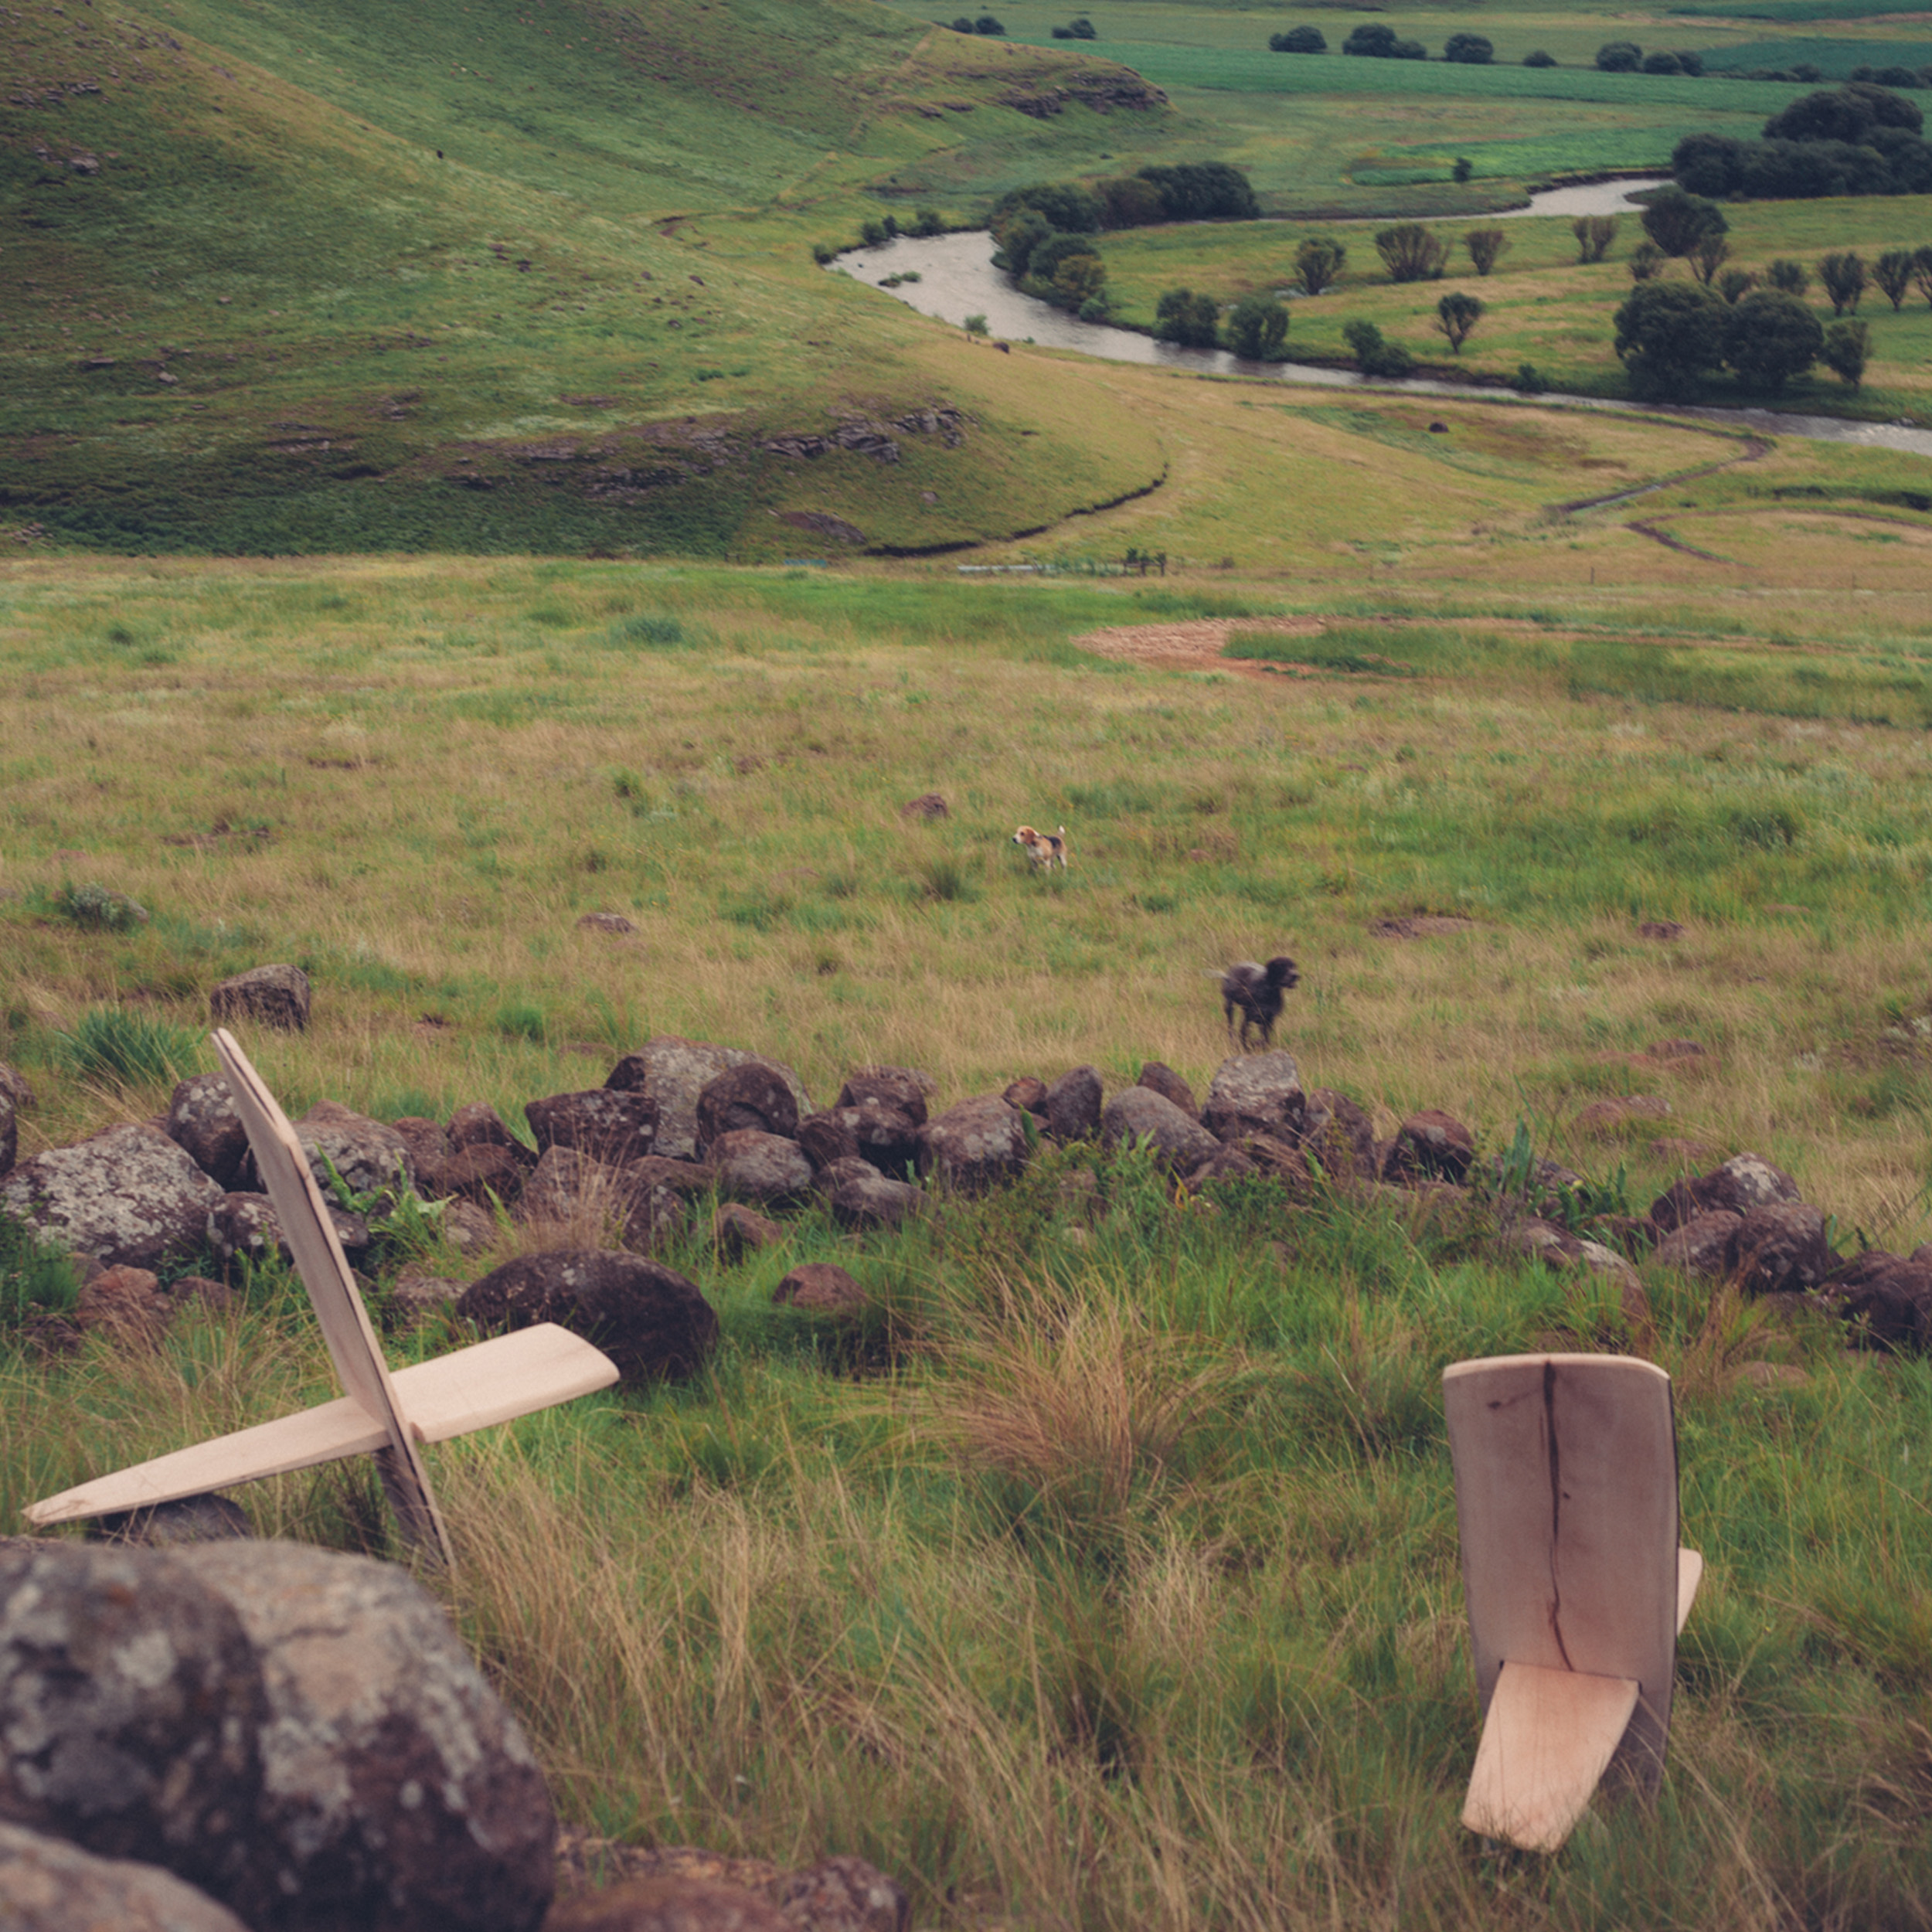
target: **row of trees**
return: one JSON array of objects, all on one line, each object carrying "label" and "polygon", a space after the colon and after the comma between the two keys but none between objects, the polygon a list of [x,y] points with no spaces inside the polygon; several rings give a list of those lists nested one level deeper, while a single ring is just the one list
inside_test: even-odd
[{"label": "row of trees", "polygon": [[1800,298],[1781,289],[1759,289],[1729,306],[1709,288],[1695,283],[1652,281],[1638,284],[1616,314],[1614,348],[1635,394],[1666,398],[1686,393],[1706,376],[1727,366],[1750,389],[1775,391],[1821,360],[1854,388],[1861,383],[1869,352],[1869,325],[1861,321],[1836,321],[1827,328]]},{"label": "row of trees", "polygon": [[1923,138],[1923,117],[1918,106],[1889,88],[1869,83],[1812,92],[1770,118],[1756,141],[1709,133],[1685,136],[1672,152],[1672,176],[1687,191],[1706,197],[1777,199],[1932,192],[1932,145]]},{"label": "row of trees", "polygon": [[[1654,51],[1647,56],[1634,42],[1615,41],[1600,47],[1594,63],[1602,71],[1699,76],[1705,71],[1701,56],[1690,51]],[[1395,28],[1384,23],[1368,23],[1353,29],[1341,47],[1344,55],[1372,58],[1426,60],[1430,56],[1421,41],[1399,36]],[[1461,31],[1448,37],[1441,59],[1452,63],[1485,65],[1495,62],[1495,45],[1486,36]],[[1327,39],[1318,27],[1304,24],[1269,36],[1268,46],[1274,52],[1319,55],[1328,51]],[[1522,65],[1538,68],[1553,67],[1559,64],[1546,50],[1536,49],[1523,56]]]}]

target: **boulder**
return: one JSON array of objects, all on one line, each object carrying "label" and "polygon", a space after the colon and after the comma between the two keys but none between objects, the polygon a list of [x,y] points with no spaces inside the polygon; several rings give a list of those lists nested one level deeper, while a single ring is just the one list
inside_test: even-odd
[{"label": "boulder", "polygon": [[913,1168],[917,1161],[920,1133],[927,1116],[922,1097],[916,1113],[885,1100],[873,1098],[834,1109],[832,1117],[852,1137],[859,1155],[886,1173],[902,1176]]},{"label": "boulder", "polygon": [[292,964],[270,964],[253,968],[219,982],[210,992],[210,1011],[213,1022],[221,1026],[247,1020],[285,1030],[305,1030],[311,1011],[311,984],[306,974]]},{"label": "boulder", "polygon": [[718,1335],[717,1316],[693,1283],[667,1267],[632,1253],[583,1250],[559,1251],[519,1257],[474,1283],[456,1304],[457,1312],[488,1334],[515,1330],[551,1321],[587,1339],[611,1358],[627,1382],[695,1372],[715,1346]]},{"label": "boulder", "polygon": [[1932,1259],[1924,1259],[1923,1248],[1907,1260],[1879,1250],[1868,1251],[1839,1268],[1821,1291],[1825,1304],[1852,1328],[1855,1340],[1866,1345],[1903,1352],[1922,1352],[1932,1344]]},{"label": "boulder", "polygon": [[1465,1182],[1474,1157],[1474,1137],[1468,1126],[1445,1113],[1432,1108],[1412,1114],[1402,1123],[1385,1160],[1383,1178],[1400,1185],[1438,1179],[1459,1185]]},{"label": "boulder", "polygon": [[250,1932],[240,1919],[200,1891],[154,1863],[95,1855],[73,1845],[15,1825],[0,1823],[0,1897],[9,1932]]},{"label": "boulder", "polygon": [[706,1083],[697,1097],[695,1110],[699,1147],[705,1149],[728,1132],[749,1128],[788,1138],[795,1137],[800,1117],[794,1094],[776,1068],[768,1062],[753,1059],[728,1070]]},{"label": "boulder", "polygon": [[60,1837],[100,1856],[158,1864],[248,1916],[272,1899],[258,1857],[257,1814],[262,1788],[261,1741],[271,1713],[260,1662],[236,1611],[183,1567],[182,1555],[52,1539],[0,1545],[0,1812],[14,1823]]},{"label": "boulder", "polygon": [[868,1174],[841,1179],[831,1192],[829,1205],[833,1218],[842,1227],[854,1231],[900,1226],[906,1220],[930,1210],[932,1199],[921,1188],[869,1170]]},{"label": "boulder", "polygon": [[526,1223],[566,1223],[580,1216],[617,1211],[624,1196],[619,1168],[600,1162],[583,1150],[566,1145],[546,1148],[524,1185],[518,1202],[517,1219]]},{"label": "boulder", "polygon": [[813,1175],[812,1164],[794,1141],[753,1128],[727,1131],[708,1149],[719,1192],[767,1206],[787,1206],[801,1202],[810,1192]]},{"label": "boulder", "polygon": [[182,1081],[173,1090],[165,1120],[165,1132],[202,1169],[226,1190],[239,1187],[250,1160],[250,1147],[244,1128],[224,1075],[204,1074]]},{"label": "boulder", "polygon": [[440,1220],[445,1240],[461,1254],[467,1256],[479,1253],[491,1246],[497,1238],[498,1226],[493,1214],[471,1202],[460,1199],[450,1199],[444,1206]]},{"label": "boulder", "polygon": [[1162,1095],[1182,1111],[1198,1119],[1199,1110],[1189,1082],[1176,1071],[1163,1063],[1155,1062],[1143,1065],[1137,1083]]},{"label": "boulder", "polygon": [[[218,1196],[206,1218],[206,1239],[226,1267],[240,1259],[258,1264],[275,1253],[287,1260],[293,1257],[271,1200],[265,1193],[233,1192]],[[352,1262],[368,1250],[372,1237],[367,1219],[335,1206],[326,1192],[324,1196],[325,1209],[347,1257]]]},{"label": "boulder", "polygon": [[251,1830],[255,1857],[267,1865],[273,1902],[250,1918],[258,1932],[536,1932],[549,1903],[554,1878],[556,1819],[542,1774],[519,1724],[485,1679],[436,1600],[400,1566],[294,1544],[225,1542],[180,1549],[168,1557],[236,1619],[257,1658],[268,1710],[259,1730],[263,1788]]},{"label": "boulder", "polygon": [[1794,1180],[1757,1155],[1747,1152],[1733,1157],[1705,1176],[1689,1176],[1675,1182],[1651,1206],[1650,1217],[1666,1232],[1682,1226],[1699,1214],[1719,1211],[1743,1214],[1753,1208],[1800,1199],[1800,1191]]},{"label": "boulder", "polygon": [[1092,1138],[1099,1128],[1103,1096],[1102,1077],[1092,1066],[1080,1066],[1062,1074],[1048,1087],[1043,1112],[1047,1131],[1055,1139],[1065,1142]]},{"label": "boulder", "polygon": [[1734,1254],[1740,1291],[1748,1296],[1806,1291],[1821,1283],[1838,1264],[1827,1243],[1825,1216],[1820,1210],[1801,1202],[1783,1200],[1751,1209],[1743,1216],[1736,1231]]},{"label": "boulder", "polygon": [[[704,1086],[727,1070],[764,1057],[741,1049],[668,1036],[654,1037],[640,1050],[622,1057],[605,1081],[610,1090],[645,1093],[658,1103],[658,1119],[651,1151],[672,1158],[689,1159],[699,1151],[699,1141],[696,1112],[697,1099]],[[781,1062],[766,1060],[791,1089],[799,1117],[813,1111],[810,1100],[794,1070]]]},{"label": "boulder", "polygon": [[467,1284],[460,1280],[437,1275],[422,1264],[410,1264],[399,1272],[390,1287],[385,1309],[389,1324],[397,1332],[407,1333],[440,1312],[454,1310]]},{"label": "boulder", "polygon": [[804,1311],[847,1316],[863,1307],[866,1299],[864,1291],[853,1277],[843,1268],[829,1263],[807,1263],[792,1268],[779,1282],[772,1295],[774,1304],[791,1305]]},{"label": "boulder", "polygon": [[1217,1139],[1225,1141],[1249,1134],[1264,1134],[1295,1143],[1303,1137],[1307,1102],[1292,1054],[1277,1049],[1255,1054],[1241,1055],[1224,1060],[1213,1077],[1201,1114],[1201,1124]]},{"label": "boulder", "polygon": [[735,1885],[707,1879],[668,1875],[624,1881],[600,1890],[578,1895],[559,1904],[546,1922],[545,1932],[800,1932],[793,1920],[755,1893]]},{"label": "boulder", "polygon": [[1046,1083],[1033,1076],[1024,1076],[1013,1080],[1002,1091],[1002,1097],[1010,1106],[1043,1118],[1049,1090]]},{"label": "boulder", "polygon": [[640,1254],[651,1253],[682,1235],[691,1219],[691,1201],[714,1187],[716,1177],[709,1166],[654,1155],[631,1163],[623,1172],[619,1185],[627,1216],[620,1245]]},{"label": "boulder", "polygon": [[439,1198],[451,1192],[443,1179],[444,1171],[454,1151],[445,1129],[439,1122],[421,1117],[403,1117],[392,1122],[394,1131],[402,1138],[408,1150],[418,1192],[428,1198]]},{"label": "boulder", "polygon": [[336,1103],[319,1101],[293,1124],[325,1201],[333,1197],[325,1156],[352,1191],[358,1194],[414,1189],[414,1171],[407,1142],[395,1129]]},{"label": "boulder", "polygon": [[918,1165],[921,1177],[961,1194],[981,1194],[1015,1178],[1025,1168],[1029,1155],[1024,1115],[997,1095],[985,1095],[961,1101],[936,1118],[929,1120],[920,1130]]},{"label": "boulder", "polygon": [[89,1541],[132,1544],[150,1549],[167,1549],[189,1543],[253,1538],[253,1526],[245,1511],[229,1497],[206,1493],[129,1511],[90,1518],[83,1527]]},{"label": "boulder", "polygon": [[923,1124],[927,1117],[927,1103],[935,1087],[930,1078],[918,1070],[885,1065],[873,1065],[856,1069],[847,1077],[835,1104],[839,1109],[875,1103],[896,1109],[910,1117],[915,1127]]},{"label": "boulder", "polygon": [[859,1157],[857,1134],[852,1124],[837,1112],[822,1112],[806,1116],[798,1122],[794,1138],[816,1170],[822,1171],[839,1160]]},{"label": "boulder", "polygon": [[1743,1217],[1726,1211],[1699,1214],[1666,1234],[1655,1248],[1654,1259],[1661,1264],[1702,1278],[1715,1278],[1729,1274],[1735,1264],[1737,1234]]},{"label": "boulder", "polygon": [[551,1096],[526,1103],[525,1110],[539,1155],[555,1148],[573,1148],[610,1166],[621,1166],[652,1152],[658,1113],[658,1103],[648,1094],[605,1088]]},{"label": "boulder", "polygon": [[1231,1143],[1218,1144],[1216,1152],[1187,1177],[1185,1183],[1189,1192],[1197,1192],[1203,1187],[1215,1181],[1250,1178],[1260,1172],[1253,1158],[1239,1146]]},{"label": "boulder", "polygon": [[480,1145],[492,1145],[510,1151],[528,1164],[533,1164],[536,1155],[517,1140],[495,1107],[485,1102],[471,1102],[455,1110],[446,1130],[452,1152]]},{"label": "boulder", "polygon": [[447,1199],[459,1199],[483,1208],[495,1200],[509,1206],[516,1204],[535,1163],[525,1150],[488,1141],[480,1141],[454,1149],[426,1180],[424,1191]]},{"label": "boulder", "polygon": [[716,1246],[730,1261],[740,1261],[749,1253],[782,1243],[787,1236],[781,1225],[737,1202],[722,1204],[714,1213],[712,1235]]},{"label": "boulder", "polygon": [[142,1128],[123,1124],[72,1147],[53,1149],[20,1163],[0,1182],[0,1209],[75,1252],[94,1257],[107,1266],[125,1264],[151,1270],[167,1259],[196,1252],[207,1238],[209,1216],[223,1192],[179,1146],[163,1135]]},{"label": "boulder", "polygon": [[1336,1180],[1372,1182],[1380,1174],[1372,1119],[1367,1111],[1349,1097],[1322,1087],[1308,1094],[1301,1143],[1304,1153],[1318,1162],[1325,1174]]},{"label": "boulder", "polygon": [[11,1101],[16,1113],[23,1114],[34,1110],[36,1103],[34,1090],[24,1076],[9,1063],[0,1060],[0,1096]]},{"label": "boulder", "polygon": [[128,1342],[152,1343],[160,1338],[173,1317],[175,1304],[151,1271],[121,1265],[103,1270],[82,1288],[73,1309],[73,1321],[83,1332],[106,1332]]},{"label": "boulder", "polygon": [[1192,1174],[1214,1155],[1220,1143],[1206,1127],[1150,1087],[1133,1087],[1117,1093],[1104,1109],[1101,1121],[1102,1141],[1111,1148],[1131,1140],[1150,1145],[1162,1165],[1177,1173]]},{"label": "boulder", "polygon": [[1606,1278],[1617,1288],[1622,1312],[1631,1328],[1642,1333],[1651,1329],[1651,1312],[1647,1295],[1635,1271],[1624,1258],[1600,1243],[1578,1236],[1550,1221],[1533,1217],[1517,1223],[1505,1237],[1504,1246],[1532,1257],[1556,1272],[1574,1274],[1587,1272]]},{"label": "boulder", "polygon": [[1275,1181],[1298,1198],[1305,1197],[1314,1192],[1315,1176],[1303,1151],[1274,1136],[1256,1134],[1243,1136],[1223,1145],[1243,1155],[1256,1174]]}]

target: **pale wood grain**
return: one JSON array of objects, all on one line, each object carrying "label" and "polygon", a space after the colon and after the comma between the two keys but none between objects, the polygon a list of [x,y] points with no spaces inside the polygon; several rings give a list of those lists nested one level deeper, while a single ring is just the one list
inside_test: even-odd
[{"label": "pale wood grain", "polygon": [[1704,1560],[1699,1553],[1681,1548],[1678,1553],[1677,1591],[1675,1618],[1676,1631],[1680,1635],[1689,1615],[1704,1572]]}]

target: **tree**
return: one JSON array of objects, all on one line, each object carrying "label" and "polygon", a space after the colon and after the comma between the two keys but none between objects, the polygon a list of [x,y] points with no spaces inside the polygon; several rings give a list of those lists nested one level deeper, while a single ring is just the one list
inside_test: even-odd
[{"label": "tree", "polygon": [[1467,157],[1459,156],[1455,158],[1452,168],[1452,179],[1457,184],[1464,184],[1470,180],[1473,173],[1473,164]]},{"label": "tree", "polygon": [[1801,142],[1832,141],[1862,145],[1877,127],[1897,128],[1914,134],[1923,133],[1923,115],[1917,105],[1883,87],[1855,83],[1833,90],[1818,90],[1793,102],[1767,121],[1762,131],[1766,140]]},{"label": "tree", "polygon": [[1400,284],[1440,277],[1447,257],[1447,247],[1423,224],[1409,222],[1381,231],[1375,236],[1375,244],[1393,282]]},{"label": "tree", "polygon": [[1915,250],[1913,257],[1913,275],[1914,285],[1929,304],[1932,305],[1932,246],[1920,247]]},{"label": "tree", "polygon": [[1627,264],[1633,281],[1638,283],[1648,282],[1659,276],[1668,258],[1654,242],[1646,239],[1632,251]]},{"label": "tree", "polygon": [[1687,259],[1696,278],[1706,287],[1711,287],[1719,270],[1730,254],[1730,244],[1724,233],[1709,231],[1699,237],[1687,253]]},{"label": "tree", "polygon": [[1767,279],[1772,287],[1802,298],[1808,289],[1810,279],[1808,272],[1802,264],[1790,258],[1776,258],[1770,264],[1767,271]]},{"label": "tree", "polygon": [[1397,37],[1394,28],[1384,23],[1370,22],[1355,26],[1344,42],[1342,51],[1345,56],[1376,58],[1393,58]]},{"label": "tree", "polygon": [[1705,235],[1726,233],[1729,224],[1716,204],[1702,197],[1688,194],[1672,184],[1659,190],[1642,213],[1641,222],[1648,236],[1669,257],[1684,257]]},{"label": "tree", "polygon": [[1104,179],[1093,185],[1093,195],[1100,209],[1100,226],[1110,230],[1161,224],[1166,219],[1166,206],[1160,191],[1154,183],[1137,175]]},{"label": "tree", "polygon": [[1682,71],[1677,55],[1659,50],[1645,56],[1641,63],[1641,70],[1645,73],[1654,75],[1675,75]]},{"label": "tree", "polygon": [[1619,230],[1619,219],[1614,216],[1581,216],[1573,220],[1572,232],[1579,243],[1580,265],[1601,262]]},{"label": "tree", "polygon": [[1287,310],[1278,300],[1257,291],[1243,297],[1230,311],[1226,327],[1230,345],[1237,356],[1253,362],[1277,358],[1287,333],[1290,319]]},{"label": "tree", "polygon": [[1821,355],[1828,366],[1853,389],[1859,388],[1869,357],[1869,325],[1861,321],[1836,321],[1825,330]]},{"label": "tree", "polygon": [[1896,248],[1881,253],[1872,267],[1872,278],[1891,304],[1895,312],[1900,310],[1904,298],[1912,286],[1914,258],[1911,250]]},{"label": "tree", "polygon": [[978,35],[1003,38],[1006,31],[998,19],[988,12],[976,17],[973,23],[973,31]]},{"label": "tree", "polygon": [[1848,306],[1855,315],[1867,282],[1867,270],[1861,257],[1852,250],[1827,253],[1818,263],[1819,277],[1833,306],[1835,315],[1843,315]]},{"label": "tree", "polygon": [[995,218],[991,235],[997,247],[993,264],[1006,270],[1017,283],[1027,274],[1034,250],[1046,244],[1057,233],[1045,215],[1032,206],[1022,205],[1003,218]]},{"label": "tree", "polygon": [[1374,324],[1359,319],[1345,325],[1342,333],[1363,374],[1373,377],[1397,379],[1407,376],[1413,368],[1413,357],[1403,345],[1387,342]]},{"label": "tree", "polygon": [[1715,284],[1719,294],[1727,304],[1735,305],[1757,287],[1758,279],[1755,274],[1740,268],[1728,268],[1721,272]]},{"label": "tree", "polygon": [[1794,296],[1774,289],[1747,294],[1733,308],[1725,321],[1725,359],[1747,386],[1776,391],[1791,377],[1804,373],[1817,359],[1823,347],[1824,329],[1811,309]]},{"label": "tree", "polygon": [[1726,309],[1708,289],[1689,283],[1651,280],[1639,283],[1616,313],[1614,349],[1626,369],[1632,390],[1639,396],[1672,396],[1689,391],[1704,373],[1718,367],[1724,359]]},{"label": "tree", "polygon": [[1485,308],[1481,300],[1458,289],[1445,294],[1437,303],[1436,327],[1447,338],[1453,352],[1459,355],[1461,345],[1481,320]]},{"label": "tree", "polygon": [[1030,207],[1043,216],[1052,228],[1066,233],[1095,233],[1103,226],[1103,207],[1097,195],[1079,182],[1037,182],[1009,191],[995,202],[991,213],[991,225],[997,235],[1002,221],[1022,207]]},{"label": "tree", "polygon": [[1392,58],[1405,60],[1427,61],[1427,56],[1426,47],[1420,40],[1409,38],[1398,38],[1389,51]]},{"label": "tree", "polygon": [[1330,236],[1315,236],[1304,240],[1297,249],[1295,262],[1301,288],[1310,297],[1318,296],[1338,281],[1345,261],[1345,246]]},{"label": "tree", "polygon": [[1165,291],[1157,301],[1155,334],[1158,338],[1188,346],[1212,348],[1216,345],[1218,334],[1218,306],[1211,294],[1197,294],[1185,286]]},{"label": "tree", "polygon": [[916,211],[914,224],[912,232],[916,236],[927,237],[939,236],[945,232],[944,216],[938,211],[930,208],[920,208]]},{"label": "tree", "polygon": [[1522,63],[1526,67],[1539,68],[1550,68],[1558,65],[1555,57],[1544,49],[1536,49],[1525,56]]},{"label": "tree", "polygon": [[1137,171],[1141,178],[1152,183],[1161,194],[1167,217],[1171,220],[1257,219],[1260,212],[1250,179],[1242,170],[1223,162],[1149,165]]},{"label": "tree", "polygon": [[1730,136],[1699,132],[1682,138],[1672,152],[1672,173],[1678,185],[1690,194],[1713,198],[1726,196],[1737,189],[1743,170],[1743,142]]},{"label": "tree", "polygon": [[1614,73],[1629,73],[1637,71],[1641,62],[1641,51],[1637,44],[1626,40],[1607,43],[1599,48],[1595,56],[1595,66],[1601,71]]},{"label": "tree", "polygon": [[1271,51],[1305,54],[1321,54],[1328,51],[1325,38],[1318,28],[1307,24],[1291,29],[1285,32],[1270,36],[1268,44]]},{"label": "tree", "polygon": [[963,321],[962,326],[964,332],[971,336],[985,337],[989,334],[988,318],[985,313],[967,315]]},{"label": "tree", "polygon": [[1469,231],[1464,238],[1465,247],[1479,276],[1487,278],[1509,245],[1508,236],[1500,228],[1493,227]]},{"label": "tree", "polygon": [[1102,260],[1089,251],[1068,255],[1060,260],[1052,276],[1056,303],[1076,313],[1083,313],[1088,304],[1099,301],[1104,311],[1107,271]]},{"label": "tree", "polygon": [[1444,57],[1446,62],[1464,64],[1490,64],[1494,60],[1494,44],[1482,35],[1468,32],[1458,32],[1451,36],[1445,45]]}]

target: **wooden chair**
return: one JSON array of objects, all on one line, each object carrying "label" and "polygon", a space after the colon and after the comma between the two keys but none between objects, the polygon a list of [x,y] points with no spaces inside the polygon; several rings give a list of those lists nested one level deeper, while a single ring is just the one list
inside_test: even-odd
[{"label": "wooden chair", "polygon": [[1702,1556],[1679,1547],[1677,1454],[1669,1376],[1651,1363],[1624,1357],[1539,1354],[1453,1364],[1443,1379],[1471,1634],[1484,1725],[1462,1820],[1469,1829],[1531,1851],[1560,1849],[1607,1770],[1649,1795],[1661,1782],[1669,1723],[1677,1639],[1702,1574]]},{"label": "wooden chair", "polygon": [[449,1563],[449,1540],[418,1454],[418,1444],[441,1440],[565,1401],[614,1383],[619,1370],[599,1349],[555,1324],[542,1324],[390,1373],[295,1131],[230,1033],[218,1029],[213,1036],[257,1163],[308,1294],[345,1396],[330,1403],[145,1462],[32,1505],[24,1513],[38,1527],[142,1508],[367,1452],[375,1455],[386,1492],[409,1544]]}]

